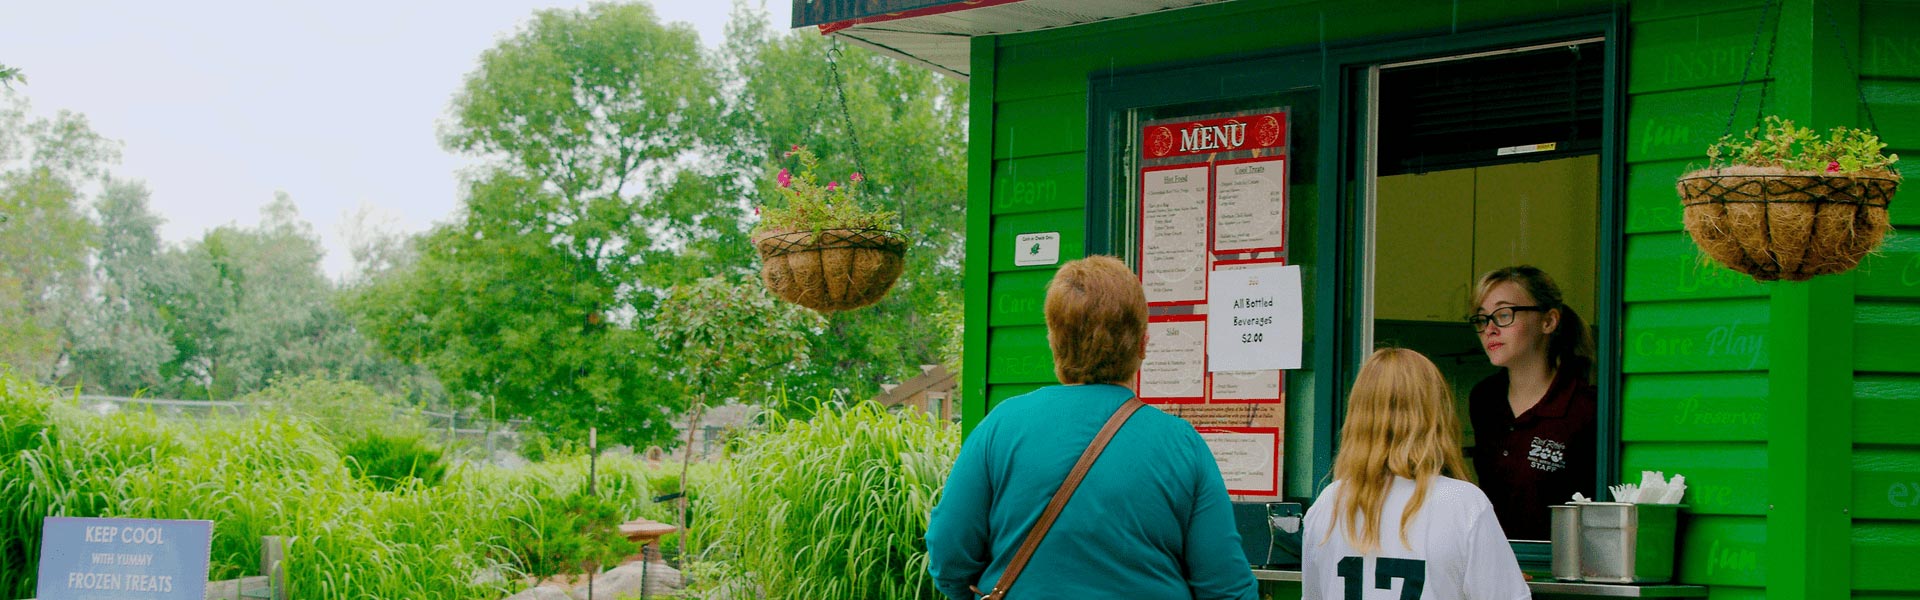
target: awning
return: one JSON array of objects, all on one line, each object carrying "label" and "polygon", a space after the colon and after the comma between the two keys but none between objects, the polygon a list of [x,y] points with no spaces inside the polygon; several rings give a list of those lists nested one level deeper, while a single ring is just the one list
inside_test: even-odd
[{"label": "awning", "polygon": [[970,69],[970,40],[973,36],[1006,34],[1059,28],[1227,1],[1223,0],[793,0],[793,23],[795,27],[815,26],[824,34],[835,35],[853,43],[963,79]]}]

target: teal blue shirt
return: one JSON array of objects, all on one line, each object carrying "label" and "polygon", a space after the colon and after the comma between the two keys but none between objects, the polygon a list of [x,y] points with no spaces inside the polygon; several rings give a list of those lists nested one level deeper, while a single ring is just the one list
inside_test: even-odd
[{"label": "teal blue shirt", "polygon": [[[1190,423],[1149,406],[1136,412],[1104,450],[1010,591],[1009,600],[1110,598],[1254,600],[1257,586],[1240,544],[1228,495],[1212,453]],[[1078,458],[1108,418],[1132,393],[1114,385],[1051,386],[1007,400],[994,409],[966,439],[931,518],[927,536],[931,573],[939,590],[954,600],[972,600],[968,585],[989,589]]]}]

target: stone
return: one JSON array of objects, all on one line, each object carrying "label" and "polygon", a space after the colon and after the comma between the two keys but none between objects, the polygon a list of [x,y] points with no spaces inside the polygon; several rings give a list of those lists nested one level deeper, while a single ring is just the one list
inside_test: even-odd
[{"label": "stone", "polygon": [[509,597],[505,600],[571,600],[566,592],[557,587],[549,585],[540,585]]},{"label": "stone", "polygon": [[682,579],[679,572],[668,565],[657,563],[629,563],[601,574],[594,579],[592,598],[587,597],[587,585],[576,585],[572,591],[571,600],[611,600],[640,597],[643,593],[642,586],[644,573],[645,594],[650,597],[665,598],[672,592],[682,588]]}]

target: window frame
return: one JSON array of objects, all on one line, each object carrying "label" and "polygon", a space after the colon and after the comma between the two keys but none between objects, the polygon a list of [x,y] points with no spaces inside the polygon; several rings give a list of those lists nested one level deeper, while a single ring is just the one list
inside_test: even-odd
[{"label": "window frame", "polygon": [[[1626,15],[1616,8],[1607,12],[1576,14],[1520,24],[1459,31],[1420,31],[1383,38],[1251,54],[1229,55],[1136,68],[1099,70],[1088,75],[1086,249],[1088,255],[1131,251],[1136,234],[1118,219],[1123,211],[1109,181],[1116,166],[1114,132],[1108,127],[1117,112],[1164,105],[1217,101],[1317,87],[1320,94],[1318,184],[1316,241],[1320,248],[1312,262],[1320,274],[1314,290],[1316,344],[1306,350],[1315,367],[1310,401],[1312,405],[1312,497],[1329,485],[1337,431],[1343,422],[1346,395],[1361,362],[1372,349],[1364,329],[1371,321],[1369,298],[1360,287],[1370,281],[1369,180],[1369,72],[1381,65],[1597,37],[1604,38],[1605,67],[1596,262],[1596,386],[1598,390],[1596,492],[1614,482],[1621,463],[1622,321],[1625,244],[1625,113]],[[1524,565],[1544,566],[1548,559],[1547,544],[1514,543]],[[1225,91],[1228,79],[1244,86]],[[1247,77],[1249,73],[1267,73],[1270,77]]]}]

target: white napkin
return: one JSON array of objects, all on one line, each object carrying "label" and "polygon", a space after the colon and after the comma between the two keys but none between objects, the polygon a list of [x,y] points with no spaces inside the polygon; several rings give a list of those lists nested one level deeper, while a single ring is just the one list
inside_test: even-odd
[{"label": "white napkin", "polygon": [[1683,497],[1687,487],[1684,476],[1676,474],[1667,485],[1667,491],[1656,501],[1660,504],[1679,504]]},{"label": "white napkin", "polygon": [[1664,473],[1659,471],[1643,471],[1643,476],[1636,495],[1630,502],[1639,503],[1658,503],[1665,495],[1667,488]]}]

